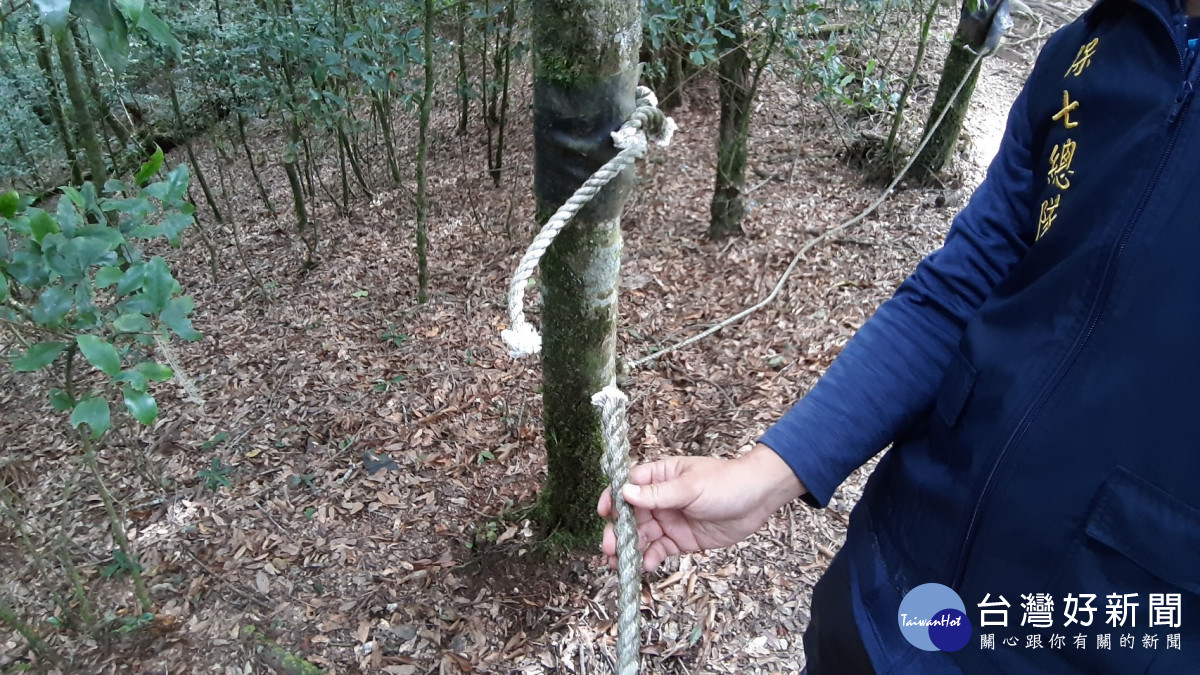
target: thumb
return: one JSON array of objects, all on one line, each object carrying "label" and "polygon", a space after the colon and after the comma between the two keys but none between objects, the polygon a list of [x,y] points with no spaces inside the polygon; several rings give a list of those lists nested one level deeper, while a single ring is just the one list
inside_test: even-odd
[{"label": "thumb", "polygon": [[629,483],[622,487],[621,495],[627,502],[634,506],[653,510],[662,509],[681,509],[687,506],[696,498],[697,488],[688,481],[681,479],[674,479],[663,482],[640,485]]}]

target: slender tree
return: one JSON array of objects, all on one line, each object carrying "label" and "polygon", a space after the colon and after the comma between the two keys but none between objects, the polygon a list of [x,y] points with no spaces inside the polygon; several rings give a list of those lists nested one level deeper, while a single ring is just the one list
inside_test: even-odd
[{"label": "slender tree", "polygon": [[717,66],[719,82],[720,116],[718,128],[718,158],[713,197],[711,202],[709,238],[716,239],[742,234],[741,220],[745,213],[744,188],[751,114],[763,72],[779,41],[790,5],[787,0],[762,3],[759,9],[764,20],[752,30],[747,30],[746,16],[751,7],[740,0],[716,0],[717,42],[720,54]]},{"label": "slender tree", "polygon": [[467,60],[466,59],[466,28],[467,6],[466,0],[461,0],[455,4],[455,11],[457,27],[457,42],[455,49],[457,56],[456,92],[459,100],[459,117],[457,133],[463,136],[467,131],[469,118],[470,98]]},{"label": "slender tree", "polygon": [[[544,524],[566,535],[571,543],[591,542],[601,529],[593,507],[604,482],[599,462],[602,451],[599,417],[589,398],[614,379],[618,274],[621,256],[620,212],[632,186],[632,175],[618,177],[594,198],[559,235],[542,260],[544,408],[548,477],[543,499]],[[592,173],[615,154],[610,135],[632,113],[638,69],[638,50],[641,40],[639,0],[533,0],[531,14],[534,78],[534,184],[539,222],[544,222]]]},{"label": "slender tree", "polygon": [[[206,201],[217,223],[223,223],[224,219],[216,200],[210,188],[209,183],[197,158],[190,138],[185,135],[183,143],[185,147],[189,162],[200,185]],[[184,133],[185,125],[178,97],[177,90],[173,76],[167,76],[168,84],[168,92],[178,133]]]},{"label": "slender tree", "polygon": [[428,146],[428,136],[435,82],[435,69],[433,46],[434,14],[434,0],[425,0],[424,5],[423,45],[424,53],[424,88],[421,96],[417,161],[416,232],[416,251],[418,267],[418,301],[424,303],[428,300],[427,237],[427,220],[428,202],[426,190],[426,166]]},{"label": "slender tree", "polygon": [[43,76],[44,85],[51,118],[63,147],[71,174],[72,184],[79,185],[83,180],[83,174],[78,159],[72,134],[67,124],[60,93],[54,71],[49,42],[43,24],[39,21],[34,24],[34,35],[37,46],[36,59]]},{"label": "slender tree", "polygon": [[[943,168],[951,155],[956,144],[982,67],[977,54],[994,49],[1003,35],[1011,25],[1008,0],[964,0],[955,34],[941,74],[940,82],[923,135],[927,135],[944,110],[948,109],[943,120],[934,132],[929,142],[918,156],[913,168],[914,175],[921,180],[928,180]],[[966,82],[952,102],[950,97],[964,77]]]},{"label": "slender tree", "polygon": [[78,63],[74,42],[70,32],[65,26],[60,30],[56,31],[55,38],[64,81],[74,114],[78,133],[91,173],[91,180],[99,189],[107,180],[107,167],[100,149],[100,139],[92,116],[88,106],[88,102]]}]

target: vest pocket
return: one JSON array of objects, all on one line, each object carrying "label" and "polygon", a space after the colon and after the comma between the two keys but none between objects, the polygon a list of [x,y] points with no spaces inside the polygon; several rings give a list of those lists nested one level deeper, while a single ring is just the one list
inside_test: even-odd
[{"label": "vest pocket", "polygon": [[974,386],[978,372],[958,348],[951,353],[951,359],[940,387],[936,404],[936,411],[947,427],[954,427],[960,417]]},{"label": "vest pocket", "polygon": [[[1183,502],[1154,485],[1118,466],[1115,472],[1101,488],[1092,506],[1084,531],[1087,537],[1119,554],[1161,581],[1194,594],[1200,594],[1200,510]],[[1120,583],[1119,577],[1112,580]]]}]

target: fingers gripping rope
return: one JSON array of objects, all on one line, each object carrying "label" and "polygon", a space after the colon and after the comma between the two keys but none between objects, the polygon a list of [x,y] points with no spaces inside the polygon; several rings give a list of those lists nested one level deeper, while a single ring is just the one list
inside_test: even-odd
[{"label": "fingers gripping rope", "polygon": [[639,612],[640,604],[642,557],[638,549],[637,527],[632,508],[625,502],[620,490],[629,480],[629,449],[627,413],[628,398],[612,383],[592,396],[591,402],[600,409],[602,430],[605,443],[603,467],[610,480],[610,489],[616,514],[615,532],[617,540],[618,572],[619,577],[617,658],[619,675],[637,675],[640,647]]},{"label": "fingers gripping rope", "polygon": [[514,359],[538,353],[541,347],[541,339],[536,329],[526,320],[523,308],[525,290],[542,257],[554,239],[576,214],[609,182],[646,153],[649,139],[661,146],[668,145],[677,125],[658,109],[655,95],[647,87],[637,87],[637,107],[626,123],[612,135],[614,144],[621,151],[601,167],[567,200],[545,224],[533,240],[520,262],[510,284],[508,299],[510,328],[502,331],[502,337]]}]

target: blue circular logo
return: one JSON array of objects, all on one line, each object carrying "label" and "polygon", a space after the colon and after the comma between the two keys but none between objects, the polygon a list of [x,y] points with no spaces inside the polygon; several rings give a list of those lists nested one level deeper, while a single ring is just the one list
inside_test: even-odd
[{"label": "blue circular logo", "polygon": [[951,652],[960,650],[970,641],[972,630],[962,599],[950,588],[938,583],[928,583],[913,588],[902,600],[898,614],[898,623],[903,636],[914,646],[926,651],[944,651]]}]

